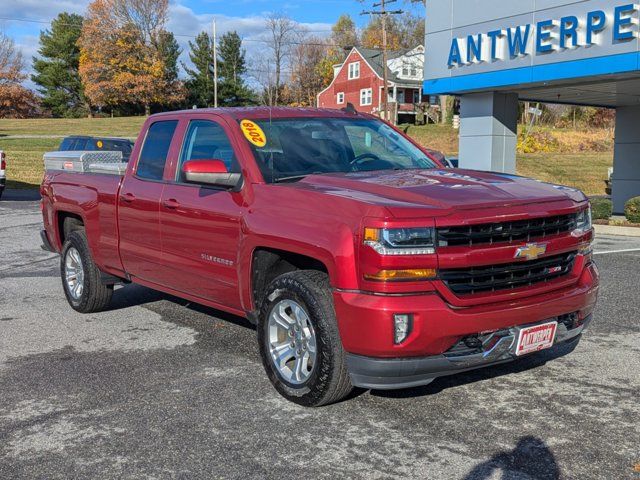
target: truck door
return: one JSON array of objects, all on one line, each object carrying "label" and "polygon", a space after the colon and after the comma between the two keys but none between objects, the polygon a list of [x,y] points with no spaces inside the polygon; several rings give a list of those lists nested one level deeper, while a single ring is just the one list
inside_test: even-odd
[{"label": "truck door", "polygon": [[160,222],[163,256],[166,267],[162,283],[174,289],[234,308],[240,308],[237,267],[240,236],[240,222],[242,210],[242,196],[227,189],[186,182],[182,173],[182,165],[189,160],[222,160],[230,172],[240,172],[240,166],[226,130],[229,126],[208,116],[189,120],[175,172],[175,179],[164,187],[160,209]]},{"label": "truck door", "polygon": [[152,123],[149,127],[136,164],[132,173],[126,175],[121,188],[118,201],[120,252],[125,271],[131,275],[150,282],[158,283],[161,277],[162,256],[159,221],[160,202],[165,183],[164,177],[165,167],[169,162],[172,142],[179,120],[163,120]]}]

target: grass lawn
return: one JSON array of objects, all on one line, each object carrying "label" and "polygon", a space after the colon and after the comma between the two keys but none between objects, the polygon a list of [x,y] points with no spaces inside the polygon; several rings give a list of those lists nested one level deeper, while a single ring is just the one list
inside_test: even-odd
[{"label": "grass lawn", "polygon": [[531,177],[544,181],[570,186],[581,190],[588,195],[605,195],[605,185],[604,181],[607,177],[607,169],[613,165],[613,152],[607,153],[592,153],[586,152],[575,154],[556,154],[552,153],[538,154],[520,154],[517,158],[517,173],[524,176]]},{"label": "grass lawn", "polygon": [[0,119],[0,150],[6,151],[7,159],[7,188],[33,188],[38,186],[42,180],[43,170],[43,154],[48,151],[57,150],[62,138],[4,138],[4,137],[28,135],[35,136],[48,136],[87,135],[135,138],[146,117],[124,117],[122,118],[91,118],[69,119]]},{"label": "grass lawn", "polygon": [[[6,152],[8,165],[7,178],[8,188],[33,188],[40,184],[43,173],[42,157],[45,152],[58,149],[61,138],[2,138],[11,135],[67,135],[76,134],[135,137],[144,121],[144,117],[125,117],[127,118],[85,119],[50,119],[18,120],[0,119],[0,149]],[[519,174],[555,183],[563,184],[583,190],[587,195],[604,194],[604,181],[607,175],[607,168],[612,165],[613,151],[603,152],[518,154],[517,169]],[[458,146],[457,132],[448,126],[432,125],[418,127],[403,125],[403,129],[420,143],[433,149],[441,151],[448,155],[456,155]]]},{"label": "grass lawn", "polygon": [[61,136],[72,135],[85,135],[127,137],[136,137],[146,117],[123,117],[121,118],[90,118],[68,119],[0,119],[0,137],[15,135],[57,135]]},{"label": "grass lawn", "polygon": [[6,151],[7,165],[7,188],[34,188],[40,185],[44,173],[43,162],[43,154],[48,151],[52,151],[57,149],[62,139],[2,139],[0,136],[0,150]]}]

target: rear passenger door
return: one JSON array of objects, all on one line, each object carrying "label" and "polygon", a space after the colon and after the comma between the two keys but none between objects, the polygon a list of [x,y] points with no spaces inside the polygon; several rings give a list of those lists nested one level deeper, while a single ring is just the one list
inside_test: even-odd
[{"label": "rear passenger door", "polygon": [[159,208],[165,184],[165,169],[175,156],[174,138],[178,123],[177,119],[163,119],[150,124],[136,164],[131,173],[125,176],[118,200],[120,254],[126,273],[141,279],[157,284],[162,277],[162,255],[159,220]]}]

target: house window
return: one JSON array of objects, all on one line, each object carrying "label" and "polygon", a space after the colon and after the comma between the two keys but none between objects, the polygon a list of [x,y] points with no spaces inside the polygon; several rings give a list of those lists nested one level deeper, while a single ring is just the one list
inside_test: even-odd
[{"label": "house window", "polygon": [[409,75],[409,68],[405,66],[402,69],[402,76],[406,76],[405,77]]},{"label": "house window", "polygon": [[338,93],[337,94],[337,104],[344,104],[345,96],[344,97],[344,92],[340,92]]},{"label": "house window", "polygon": [[360,62],[353,62],[348,65],[348,78],[349,80],[354,79],[356,79],[360,77]]},{"label": "house window", "polygon": [[405,91],[403,90],[398,90],[397,93],[397,97],[396,101],[401,104],[405,103]]},{"label": "house window", "polygon": [[417,69],[414,67],[413,67],[410,69],[410,73],[411,77],[417,77]]},{"label": "house window", "polygon": [[370,88],[368,89],[364,89],[360,90],[360,104],[361,106],[365,106],[372,105],[373,100],[372,99],[372,94],[373,90]]},{"label": "house window", "polygon": [[419,90],[414,90],[413,93],[413,103],[421,103],[420,92]]}]

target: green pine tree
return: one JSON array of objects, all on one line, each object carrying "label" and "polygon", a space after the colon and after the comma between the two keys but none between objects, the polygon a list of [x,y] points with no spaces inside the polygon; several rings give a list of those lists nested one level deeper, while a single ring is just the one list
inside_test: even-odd
[{"label": "green pine tree", "polygon": [[185,106],[185,93],[182,82],[179,78],[179,73],[178,60],[182,52],[181,48],[175,38],[174,34],[165,30],[163,30],[158,33],[155,45],[158,53],[164,64],[164,82],[167,89],[167,93],[161,105],[172,108],[180,106]]},{"label": "green pine tree", "polygon": [[213,76],[210,70],[213,57],[213,45],[210,37],[206,32],[202,32],[196,37],[195,42],[189,42],[190,51],[189,56],[194,68],[189,68],[185,65],[182,65],[189,77],[186,83],[189,104],[204,107],[213,106],[214,102],[214,89]]},{"label": "green pine tree", "polygon": [[254,93],[245,85],[243,77],[246,72],[246,68],[245,51],[242,47],[242,41],[237,32],[233,31],[224,34],[221,39],[218,54],[218,67],[219,81],[218,85],[219,103],[222,106],[244,106],[253,103]]},{"label": "green pine tree", "polygon": [[160,56],[163,60],[165,67],[165,78],[168,83],[177,82],[179,73],[178,64],[179,55],[181,55],[182,51],[173,33],[163,30],[158,35],[156,47]]},{"label": "green pine tree", "polygon": [[90,114],[89,106],[84,96],[82,83],[78,71],[80,51],[77,43],[82,31],[83,17],[79,15],[62,12],[51,22],[51,30],[45,30],[40,33],[40,39],[39,58],[34,58],[32,81],[38,85],[38,89],[43,97],[42,104],[51,111],[54,116],[61,117],[75,117]]}]

